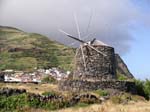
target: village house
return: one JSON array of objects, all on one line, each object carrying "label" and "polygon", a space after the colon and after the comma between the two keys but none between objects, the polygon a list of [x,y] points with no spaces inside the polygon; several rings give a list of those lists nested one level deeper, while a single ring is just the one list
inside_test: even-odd
[{"label": "village house", "polygon": [[26,83],[31,82],[40,83],[44,77],[48,76],[52,76],[54,78],[59,81],[60,80],[67,79],[70,73],[70,71],[64,72],[64,71],[57,68],[53,68],[49,69],[37,69],[35,72],[31,73],[27,73],[23,71],[6,70],[3,71],[4,75],[3,81],[4,80],[6,82],[24,82]]}]

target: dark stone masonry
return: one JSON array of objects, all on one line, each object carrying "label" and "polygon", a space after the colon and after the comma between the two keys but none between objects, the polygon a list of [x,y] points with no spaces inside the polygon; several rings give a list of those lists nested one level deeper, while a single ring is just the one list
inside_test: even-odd
[{"label": "dark stone masonry", "polygon": [[2,72],[0,72],[0,82],[4,82],[4,73]]},{"label": "dark stone masonry", "polygon": [[22,94],[27,92],[26,91],[25,89],[19,89],[5,88],[1,88],[0,91],[0,97],[1,95],[4,96],[9,96]]},{"label": "dark stone masonry", "polygon": [[92,81],[101,80],[111,80],[116,78],[116,74],[115,59],[115,55],[114,48],[108,46],[94,45],[92,46],[107,56],[104,56],[96,51],[86,46],[83,46],[84,58],[85,56],[86,71],[85,69],[82,56],[81,48],[76,52],[78,52],[75,60],[75,70],[73,75],[73,79],[88,80]]},{"label": "dark stone masonry", "polygon": [[136,94],[136,87],[134,82],[124,81],[99,81],[94,82],[79,80],[68,80],[66,81],[65,81],[59,84],[61,85],[59,85],[60,89],[62,89],[68,91],[89,91],[101,89],[103,90],[106,89],[115,89],[120,91],[129,92],[133,94]]}]

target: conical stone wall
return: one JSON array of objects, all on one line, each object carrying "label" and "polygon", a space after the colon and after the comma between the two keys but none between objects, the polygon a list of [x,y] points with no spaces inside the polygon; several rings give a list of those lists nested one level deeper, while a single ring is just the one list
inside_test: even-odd
[{"label": "conical stone wall", "polygon": [[116,74],[115,59],[115,55],[114,48],[107,46],[98,45],[94,45],[92,46],[106,55],[107,56],[105,56],[100,53],[99,53],[91,48],[87,46],[82,46],[83,50],[85,61],[86,68],[85,69],[82,53],[81,48],[77,49],[77,54],[75,60],[75,69],[73,75],[73,79],[85,80],[92,81],[102,80],[101,81],[107,80],[111,80],[116,78]]}]

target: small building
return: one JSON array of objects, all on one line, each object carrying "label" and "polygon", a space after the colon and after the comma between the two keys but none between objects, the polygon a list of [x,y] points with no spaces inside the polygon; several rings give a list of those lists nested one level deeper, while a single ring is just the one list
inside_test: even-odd
[{"label": "small building", "polygon": [[3,72],[10,73],[15,72],[13,70],[9,69],[8,69]]}]

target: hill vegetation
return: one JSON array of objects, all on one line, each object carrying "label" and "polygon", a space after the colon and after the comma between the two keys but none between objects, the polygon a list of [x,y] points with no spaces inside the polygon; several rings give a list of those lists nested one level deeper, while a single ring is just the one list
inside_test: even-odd
[{"label": "hill vegetation", "polygon": [[59,67],[66,70],[71,70],[72,66],[72,60],[74,55],[74,51],[73,49],[66,46],[57,42],[49,40],[48,38],[42,35],[33,33],[27,33],[22,31],[15,28],[7,27],[2,27],[1,25],[0,30],[0,70],[11,69],[17,70],[32,71],[35,69],[33,68],[44,68],[55,67]]},{"label": "hill vegetation", "polygon": [[[64,70],[68,70],[72,71],[73,69],[73,60],[75,53],[75,49],[73,48],[68,47],[55,41],[53,41],[42,35],[34,33],[28,33],[15,28],[10,27],[6,27],[0,26],[0,71],[7,69],[19,70],[24,71],[30,72],[34,71],[35,68],[47,68],[56,67],[60,68]],[[132,80],[133,76],[130,72],[125,64],[121,58],[117,53],[116,56],[116,65],[117,76],[119,80],[126,80],[131,78]]]}]

